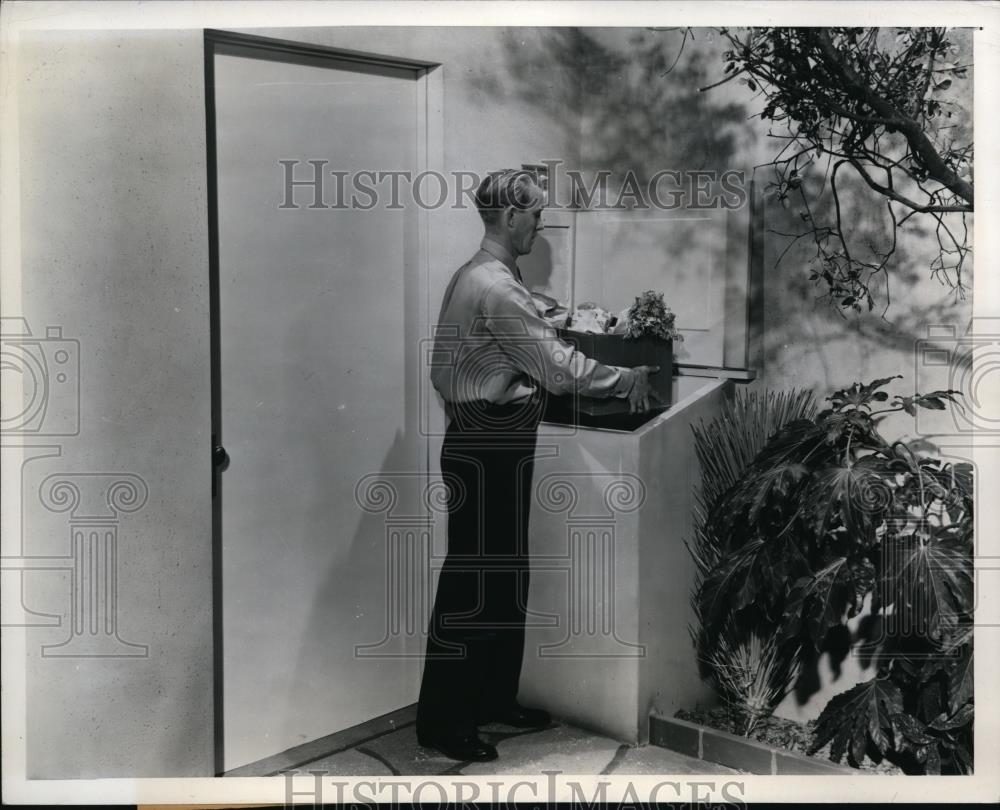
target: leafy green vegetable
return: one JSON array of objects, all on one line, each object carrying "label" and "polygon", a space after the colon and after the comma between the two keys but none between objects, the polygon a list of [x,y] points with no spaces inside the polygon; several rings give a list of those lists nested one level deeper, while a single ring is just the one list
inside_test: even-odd
[{"label": "leafy green vegetable", "polygon": [[628,309],[626,338],[634,339],[649,336],[665,340],[683,341],[683,336],[675,327],[675,314],[666,306],[663,294],[650,290],[635,298],[635,303]]}]

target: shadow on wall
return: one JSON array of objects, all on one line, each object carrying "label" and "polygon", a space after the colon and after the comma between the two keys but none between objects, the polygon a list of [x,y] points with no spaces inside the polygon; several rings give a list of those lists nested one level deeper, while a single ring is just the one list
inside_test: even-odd
[{"label": "shadow on wall", "polygon": [[[399,594],[389,592],[393,561],[419,560],[420,544],[414,539],[396,549],[389,539],[392,519],[387,512],[366,511],[359,503],[344,504],[344,525],[330,527],[323,541],[335,550],[315,591],[297,595],[311,603],[302,638],[313,642],[301,645],[297,659],[288,669],[284,732],[290,741],[301,735],[303,706],[329,723],[312,729],[314,737],[336,732],[416,701],[421,660],[422,644],[426,617],[421,609],[399,616],[393,611],[405,607]],[[418,479],[412,440],[398,430],[379,470],[358,470],[359,483],[367,474],[389,483],[386,488],[371,491],[372,502],[381,503],[382,495],[397,486],[398,512],[415,515],[413,490]],[[320,437],[315,447],[313,489],[303,493],[303,505],[322,503],[331,497],[323,482],[336,475],[344,460]],[[418,584],[405,578],[410,569],[396,570],[399,587]],[[429,606],[433,593],[411,594],[406,594]],[[390,635],[395,619],[402,624]],[[357,646],[367,648],[360,655]]]},{"label": "shadow on wall", "polygon": [[[411,586],[425,587],[423,580],[408,579],[422,552],[419,538],[420,492],[427,479],[421,467],[420,437],[406,428],[408,416],[403,392],[393,385],[370,387],[373,410],[379,397],[393,399],[386,420],[377,427],[361,418],[354,401],[341,411],[327,389],[306,386],[293,362],[285,368],[284,389],[310,404],[315,440],[302,446],[294,464],[300,475],[295,493],[294,519],[272,541],[286,544],[286,551],[278,559],[279,572],[260,572],[261,599],[274,601],[276,616],[292,617],[287,626],[258,627],[261,643],[267,644],[267,632],[285,635],[276,646],[290,651],[278,683],[271,681],[261,730],[282,735],[280,740],[271,740],[273,753],[351,727],[416,701],[420,660],[413,655],[424,632],[424,610],[407,610],[397,584],[410,598],[428,600],[434,594],[414,593]],[[325,305],[317,298],[288,326],[283,357],[314,356],[316,336],[308,327]],[[407,320],[397,321],[398,340],[405,341],[412,325]],[[396,370],[399,359],[383,358],[384,367]],[[362,458],[351,454],[361,445],[371,451]],[[400,516],[406,517],[400,538],[389,530],[400,528]],[[354,376],[344,378],[344,385],[361,385]]]},{"label": "shadow on wall", "polygon": [[[851,382],[902,373],[906,378],[899,385],[910,385],[910,377],[915,375],[915,341],[927,337],[928,325],[951,324],[963,332],[972,314],[970,265],[966,277],[969,293],[964,300],[931,275],[930,264],[935,255],[936,240],[927,216],[915,215],[897,232],[896,251],[887,273],[877,279],[878,302],[872,312],[839,314],[824,301],[816,301],[825,289],[809,281],[809,261],[817,250],[809,237],[790,247],[778,267],[774,265],[791,240],[770,232],[765,240],[765,384],[776,388],[794,385],[813,387],[819,399]],[[892,242],[885,200],[852,174],[843,172],[837,177],[844,218],[852,235],[849,244],[863,259],[872,256],[872,246],[884,251]],[[793,198],[786,209],[773,197],[765,205],[766,226],[774,232],[796,234],[804,231],[802,202]],[[949,121],[949,138],[960,144],[972,140],[972,81],[963,82]],[[972,42],[968,32],[952,31],[961,62],[972,62]],[[825,204],[812,211],[817,223],[834,223],[831,195],[827,189]],[[786,142],[766,142],[765,161],[776,155]],[[756,172],[761,188],[775,177],[765,166]],[[817,165],[810,182],[815,184],[828,167],[825,160]],[[957,219],[949,226],[960,227]]]},{"label": "shadow on wall", "polygon": [[[680,172],[682,177],[661,179],[656,189],[666,203],[677,190],[689,191],[684,173],[699,170],[721,173],[734,169],[749,170],[759,128],[747,125],[748,109],[725,93],[701,91],[712,82],[711,67],[721,63],[721,44],[704,28],[687,40],[679,30],[547,28],[541,37],[528,38],[515,29],[504,32],[505,65],[490,75],[478,77],[473,84],[475,96],[506,100],[512,97],[563,129],[567,141],[579,143],[580,163],[561,168],[579,171],[586,188],[592,188],[598,172],[608,173],[606,200],[613,204],[629,174],[644,195],[652,177],[661,171]],[[655,208],[647,212],[652,223],[626,227],[612,222],[576,220],[580,229],[592,225],[601,230],[605,256],[615,256],[615,266],[632,268],[618,282],[630,291],[626,301],[598,301],[617,310],[649,285],[663,288],[669,302],[675,300],[671,289],[703,290],[713,262],[721,261],[719,241],[728,239],[716,220],[725,212],[703,210],[689,215],[681,208],[666,212]],[[558,171],[550,183],[559,204],[570,203],[570,181]],[[656,236],[664,217],[675,219],[667,239]],[[541,289],[537,272],[524,274],[529,288]],[[687,346],[675,346],[680,361],[686,358]],[[662,268],[664,284],[650,282]],[[634,197],[624,199],[625,207],[637,205]],[[533,256],[529,266],[545,267]],[[745,244],[745,234],[740,233],[738,242]],[[689,196],[674,204],[685,205]],[[541,239],[538,248],[548,247]]]},{"label": "shadow on wall", "polygon": [[495,100],[514,96],[564,128],[569,139],[580,139],[581,165],[566,167],[583,171],[609,170],[619,180],[631,169],[642,183],[659,169],[684,170],[707,168],[729,169],[746,140],[757,136],[744,126],[747,109],[698,90],[710,83],[709,67],[718,60],[719,46],[699,32],[697,41],[689,41],[678,59],[682,38],[679,32],[660,32],[641,29],[595,29],[561,28],[547,30],[540,43],[527,46],[516,29],[505,31],[506,66],[471,83],[474,92]]},{"label": "shadow on wall", "polygon": [[553,274],[553,249],[543,230],[535,240],[530,255],[530,262],[521,261],[518,266],[521,272],[525,286],[530,290],[542,290],[547,289]]},{"label": "shadow on wall", "polygon": [[[897,235],[896,252],[887,273],[876,277],[873,288],[882,304],[870,312],[841,312],[822,299],[826,288],[808,280],[817,247],[809,235],[792,244],[794,235],[806,232],[802,205],[792,202],[786,209],[774,198],[765,200],[766,237],[764,262],[765,316],[765,380],[770,387],[811,386],[820,398],[853,381],[883,376],[913,368],[914,342],[927,336],[927,325],[955,323],[961,330],[971,315],[971,295],[964,301],[930,275],[933,235],[925,225],[914,218]],[[852,251],[863,257],[872,255],[872,248],[885,251],[892,242],[885,202],[859,182],[837,182],[846,221],[850,221]],[[812,209],[816,222],[830,222],[832,202],[827,198],[826,205]],[[763,186],[768,182],[763,170],[757,173]]]}]

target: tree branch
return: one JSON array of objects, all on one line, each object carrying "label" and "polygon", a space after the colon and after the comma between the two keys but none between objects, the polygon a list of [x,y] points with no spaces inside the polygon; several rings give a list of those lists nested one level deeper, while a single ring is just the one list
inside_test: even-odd
[{"label": "tree branch", "polygon": [[817,41],[829,67],[839,73],[851,88],[877,113],[884,118],[896,121],[893,126],[903,134],[915,155],[933,178],[948,188],[972,206],[974,202],[973,184],[958,177],[945,163],[918,123],[911,118],[902,114],[890,103],[871,89],[837,51],[826,30],[820,28],[816,33]]},{"label": "tree branch", "polygon": [[919,213],[955,213],[972,212],[972,207],[965,205],[922,205],[900,194],[889,186],[884,186],[876,182],[856,159],[848,157],[849,161],[871,188],[892,200],[898,202]]}]

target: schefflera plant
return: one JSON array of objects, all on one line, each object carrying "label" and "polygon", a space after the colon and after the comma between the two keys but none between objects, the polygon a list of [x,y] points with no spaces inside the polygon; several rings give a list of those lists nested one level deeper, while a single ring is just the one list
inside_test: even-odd
[{"label": "schefflera plant", "polygon": [[877,426],[888,413],[960,404],[955,390],[892,397],[883,389],[895,376],[840,390],[827,399],[832,405],[811,418],[793,419],[772,437],[739,479],[716,503],[704,529],[719,544],[718,560],[704,576],[697,596],[700,621],[712,631],[745,616],[770,625],[778,645],[810,645],[819,652],[833,629],[843,633],[848,619],[857,617],[867,602],[882,631],[873,654],[875,676],[832,698],[817,720],[812,752],[830,743],[830,758],[859,766],[866,756],[877,762],[887,758],[908,773],[969,773],[973,762],[972,616],[973,604],[973,485],[971,465],[921,455],[902,442],[886,442]]}]

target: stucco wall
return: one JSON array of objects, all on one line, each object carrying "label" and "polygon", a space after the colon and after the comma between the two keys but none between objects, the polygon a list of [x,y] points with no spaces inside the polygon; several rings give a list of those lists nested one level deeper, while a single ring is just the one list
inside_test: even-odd
[{"label": "stucco wall", "polygon": [[713,700],[711,688],[700,679],[689,629],[695,621],[688,584],[695,578],[696,567],[684,543],[692,537],[694,493],[701,476],[696,457],[692,425],[715,417],[726,398],[732,395],[732,381],[690,378],[687,385],[702,385],[689,395],[687,406],[670,415],[658,431],[651,430],[640,442],[640,474],[647,487],[647,498],[655,502],[641,518],[640,541],[642,545],[639,579],[639,636],[646,649],[646,656],[639,670],[638,713],[638,739],[643,743],[649,740],[649,714],[653,712],[670,716],[677,710]]},{"label": "stucco wall", "polygon": [[[42,645],[59,644],[69,636],[71,576],[48,571],[25,574],[26,605],[61,617],[62,627],[27,631],[27,764],[30,778],[212,774],[211,507],[209,452],[208,253],[206,210],[204,105],[201,31],[126,32],[23,32],[19,48],[22,290],[21,313],[8,301],[3,314],[23,314],[34,334],[44,336],[47,326],[62,326],[64,339],[79,340],[79,435],[45,440],[62,446],[61,457],[41,459],[24,466],[25,552],[31,556],[62,556],[71,553],[69,522],[89,514],[110,514],[100,474],[138,476],[149,491],[144,504],[134,512],[118,510],[117,618],[122,641],[149,647],[144,658],[42,657]],[[81,503],[70,512],[57,512],[40,501],[39,486],[52,473],[61,473],[81,490]],[[123,646],[118,651],[129,655],[142,649]]]}]

